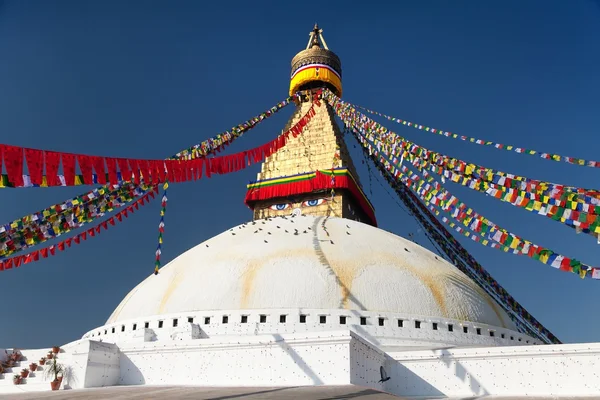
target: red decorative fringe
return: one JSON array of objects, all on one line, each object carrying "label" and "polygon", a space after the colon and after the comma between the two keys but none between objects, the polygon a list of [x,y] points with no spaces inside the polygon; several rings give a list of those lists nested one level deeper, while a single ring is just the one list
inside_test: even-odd
[{"label": "red decorative fringe", "polygon": [[350,192],[370,221],[376,227],[377,223],[374,212],[370,204],[349,173],[342,175],[336,175],[332,184],[332,176],[316,170],[316,175],[314,178],[293,182],[276,184],[259,188],[248,189],[245,199],[245,204],[252,208],[256,201],[277,198],[283,198],[295,195],[310,193],[321,190],[336,189],[345,189]]}]

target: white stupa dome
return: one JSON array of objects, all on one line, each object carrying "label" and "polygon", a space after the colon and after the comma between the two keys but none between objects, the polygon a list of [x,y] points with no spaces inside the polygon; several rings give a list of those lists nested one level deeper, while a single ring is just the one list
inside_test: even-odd
[{"label": "white stupa dome", "polygon": [[372,226],[346,219],[308,216],[300,216],[256,221],[237,226],[190,249],[163,267],[158,275],[151,275],[131,291],[110,316],[106,325],[144,317],[204,310],[287,309],[344,309],[394,313],[466,321],[514,330],[515,326],[506,314],[484,291],[447,261],[415,243]]}]

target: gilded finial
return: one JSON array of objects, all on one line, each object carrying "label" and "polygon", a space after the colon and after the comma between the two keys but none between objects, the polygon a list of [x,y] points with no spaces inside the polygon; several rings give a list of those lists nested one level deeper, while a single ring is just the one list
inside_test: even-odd
[{"label": "gilded finial", "polygon": [[292,60],[291,78],[290,85],[290,95],[292,95],[301,89],[306,89],[313,86],[329,86],[337,95],[341,95],[342,91],[341,80],[341,63],[338,57],[328,47],[323,35],[323,31],[316,22],[309,34],[309,40],[305,49],[298,53]]}]

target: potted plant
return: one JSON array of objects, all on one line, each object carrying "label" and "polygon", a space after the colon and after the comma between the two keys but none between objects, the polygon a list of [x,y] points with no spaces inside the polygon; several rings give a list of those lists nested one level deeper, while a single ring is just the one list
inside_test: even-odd
[{"label": "potted plant", "polygon": [[40,365],[45,365],[46,359],[46,357],[42,357],[41,359],[40,357],[39,364]]},{"label": "potted plant", "polygon": [[31,372],[35,372],[37,370],[38,366],[36,363],[31,363],[29,366]]},{"label": "potted plant", "polygon": [[22,369],[20,373],[22,378],[27,378],[29,374],[29,370],[24,368],[25,369]]},{"label": "potted plant", "polygon": [[13,382],[16,386],[17,385],[21,384],[22,380],[22,376],[17,374],[13,376]]},{"label": "potted plant", "polygon": [[[62,382],[62,375],[64,371],[63,365],[57,363],[57,359],[55,356],[49,364],[48,363],[49,367],[46,371],[46,375],[52,377],[53,379],[51,382],[51,390],[58,390]],[[59,378],[59,374],[61,375]]]},{"label": "potted plant", "polygon": [[14,350],[12,354],[11,352],[10,359],[15,362],[16,362],[20,361],[22,356],[20,352],[18,350]]},{"label": "potted plant", "polygon": [[59,353],[60,349],[61,348],[57,346],[53,346],[52,348],[52,352],[56,354]]}]

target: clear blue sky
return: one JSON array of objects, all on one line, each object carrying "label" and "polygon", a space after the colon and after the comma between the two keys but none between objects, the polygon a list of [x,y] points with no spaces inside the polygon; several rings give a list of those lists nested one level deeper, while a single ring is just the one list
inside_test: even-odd
[{"label": "clear blue sky", "polygon": [[[584,158],[599,159],[600,59],[600,2],[589,0],[559,1],[414,1],[326,2],[74,1],[0,1],[0,143],[63,151],[140,158],[162,158],[223,131],[264,110],[287,96],[290,59],[306,45],[308,33],[316,20],[322,26],[328,44],[343,60],[345,99],[402,118],[488,140]],[[102,325],[127,292],[152,272],[160,204],[156,201],[104,234],[47,260],[0,273],[0,347],[45,347],[78,339],[85,331]],[[464,245],[521,304],[565,342],[599,341],[600,281],[583,280],[533,261],[464,241]],[[198,182],[170,186],[163,257],[166,261],[205,240],[252,217],[243,203],[246,183],[256,177],[257,165],[245,171]],[[559,183],[597,188],[600,171],[556,163],[448,139],[387,122],[389,128],[431,149],[501,170]],[[448,188],[481,213],[523,237],[593,265],[600,265],[600,246],[589,236],[575,234],[569,227],[451,184]],[[381,228],[404,236],[415,232],[419,243],[428,244],[416,224],[379,185],[380,177],[370,178],[357,150],[353,150],[365,189],[374,203]],[[0,194],[0,222],[7,222],[85,191],[90,187],[2,190]],[[248,149],[274,138],[292,112],[290,107],[229,147],[231,152]]]}]

